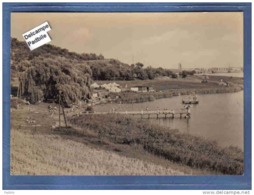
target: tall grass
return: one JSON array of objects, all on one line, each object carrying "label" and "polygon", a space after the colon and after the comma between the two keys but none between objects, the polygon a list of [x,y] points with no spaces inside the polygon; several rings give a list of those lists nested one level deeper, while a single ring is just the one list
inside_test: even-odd
[{"label": "tall grass", "polygon": [[222,148],[217,145],[216,142],[209,141],[205,139],[190,135],[183,134],[176,130],[170,130],[166,128],[148,124],[141,120],[115,115],[83,115],[71,119],[71,123],[83,128],[87,128],[94,132],[102,139],[106,139],[113,143],[128,145],[140,145],[147,151],[157,156],[159,156],[169,160],[175,162],[195,168],[197,168],[214,171],[222,174],[239,175],[243,174],[243,152],[239,149],[234,147]]},{"label": "tall grass", "polygon": [[11,175],[183,175],[184,173],[173,169],[173,168],[163,166],[133,158],[121,156],[112,152],[94,148],[71,139],[64,139],[61,135],[45,134],[38,134],[40,133],[33,134],[29,131],[12,130],[11,135]]}]

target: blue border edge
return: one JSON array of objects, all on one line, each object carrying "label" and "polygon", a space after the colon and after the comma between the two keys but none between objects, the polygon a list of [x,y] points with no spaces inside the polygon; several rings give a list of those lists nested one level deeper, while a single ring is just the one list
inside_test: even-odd
[{"label": "blue border edge", "polygon": [[[251,3],[3,3],[3,190],[42,189],[64,189],[69,190],[74,189],[78,190],[87,189],[151,189],[192,190],[251,190],[251,97]],[[232,11],[243,12],[244,16],[244,160],[245,169],[243,176],[11,176],[10,173],[10,43],[11,39],[10,34],[10,21],[12,12],[203,12],[201,11],[215,12],[217,11],[228,12]]]}]

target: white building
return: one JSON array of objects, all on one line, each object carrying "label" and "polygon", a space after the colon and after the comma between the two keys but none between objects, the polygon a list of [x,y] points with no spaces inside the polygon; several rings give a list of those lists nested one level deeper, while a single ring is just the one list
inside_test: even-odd
[{"label": "white building", "polygon": [[121,92],[120,85],[116,83],[107,83],[109,84],[105,84],[101,85],[101,88],[103,88],[109,91],[110,92],[118,93]]}]

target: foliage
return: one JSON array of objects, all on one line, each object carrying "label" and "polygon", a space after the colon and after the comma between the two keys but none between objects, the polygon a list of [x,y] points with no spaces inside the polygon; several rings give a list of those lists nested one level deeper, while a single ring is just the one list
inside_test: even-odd
[{"label": "foliage", "polygon": [[103,60],[104,58],[105,57],[101,55],[97,55],[93,53],[87,54],[89,53],[77,54],[78,53],[68,51],[68,49],[63,49],[59,47],[48,44],[42,46],[36,49],[37,50],[30,51],[25,42],[18,41],[17,39],[13,38],[12,37],[11,44],[11,58],[15,64],[20,62],[26,60],[30,61],[39,56],[42,56],[50,54],[53,56],[58,57],[64,57],[70,59],[70,60],[85,61],[92,60],[90,61],[97,60]]},{"label": "foliage", "polygon": [[24,97],[30,101],[31,103],[35,103],[42,100],[47,101],[48,99],[57,101],[59,97],[59,94],[61,94],[61,98],[65,105],[68,106],[81,100],[85,100],[91,97],[91,92],[90,86],[91,82],[91,77],[90,79],[91,72],[90,68],[83,64],[72,64],[65,59],[57,57],[53,58],[53,57],[45,59],[41,57],[37,57],[31,61],[31,67],[30,67],[20,75],[19,81],[20,81],[18,93],[18,97]]},{"label": "foliage", "polygon": [[92,106],[87,106],[86,110],[84,111],[92,113],[94,112],[94,110]]},{"label": "foliage", "polygon": [[181,73],[182,78],[186,78],[188,75],[194,75],[196,73],[195,70],[191,71],[187,71],[185,70],[181,72]]},{"label": "foliage", "polygon": [[175,162],[183,164],[191,167],[209,170],[224,174],[234,174],[239,175],[243,174],[243,152],[239,149],[234,147],[222,148],[217,145],[216,142],[212,142],[204,139],[187,134],[183,134],[176,130],[172,130],[147,123],[143,121],[121,116],[113,115],[84,115],[71,119],[71,123],[83,128],[87,128],[98,134],[101,139],[107,139],[114,143],[126,145],[141,145],[144,149],[153,154]]},{"label": "foliage", "polygon": [[42,57],[46,59],[57,58],[61,58],[66,60],[70,62],[81,64],[85,64],[91,68],[92,72],[92,78],[95,80],[131,80],[138,79],[140,80],[153,79],[160,76],[171,76],[172,74],[171,70],[160,68],[153,68],[150,66],[145,68],[144,64],[138,62],[130,66],[129,64],[123,63],[118,60],[114,59],[105,59],[103,55],[97,55],[93,53],[84,53],[80,54],[73,52],[71,52],[66,49],[47,44],[42,46],[36,50],[30,51],[27,46],[25,42],[21,42],[16,39],[12,38],[11,45],[11,65],[12,75],[19,76],[19,73],[25,71],[33,65],[31,63],[39,57]]}]

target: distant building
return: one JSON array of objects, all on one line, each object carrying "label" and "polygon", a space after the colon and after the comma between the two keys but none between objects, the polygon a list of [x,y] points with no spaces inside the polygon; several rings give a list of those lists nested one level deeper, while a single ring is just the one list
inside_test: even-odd
[{"label": "distant building", "polygon": [[229,83],[224,81],[222,78],[219,83],[220,86],[229,86]]},{"label": "distant building", "polygon": [[195,72],[195,74],[201,74],[205,72],[205,70],[201,68],[197,68],[193,69]]},{"label": "distant building", "polygon": [[154,92],[155,91],[152,87],[148,86],[133,86],[135,87],[131,87],[130,90],[136,92]]},{"label": "distant building", "polygon": [[93,83],[92,85],[91,83],[91,88],[96,89],[100,88],[100,85],[96,84],[98,83]]},{"label": "distant building", "polygon": [[210,68],[206,71],[208,71],[208,73],[226,73],[230,72],[230,68],[224,67],[212,67],[214,68]]},{"label": "distant building", "polygon": [[121,92],[122,91],[119,84],[118,84],[114,82],[115,83],[110,83],[101,85],[101,88],[103,88],[110,92],[117,93]]}]

